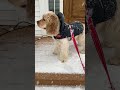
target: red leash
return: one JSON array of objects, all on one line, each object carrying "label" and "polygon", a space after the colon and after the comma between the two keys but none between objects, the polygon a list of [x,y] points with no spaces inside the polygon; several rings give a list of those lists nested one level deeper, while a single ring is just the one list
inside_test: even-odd
[{"label": "red leash", "polygon": [[107,75],[107,77],[111,87],[111,90],[115,90],[115,89],[112,84],[109,73],[107,67],[104,55],[100,41],[95,28],[93,24],[92,18],[89,16],[88,15],[88,19],[87,23],[89,27],[89,28],[91,31],[91,35],[95,46],[100,59],[102,63],[104,68]]},{"label": "red leash", "polygon": [[71,25],[69,25],[71,35],[72,39],[73,42],[76,50],[80,59],[80,61],[84,71],[85,73],[85,67],[81,59],[80,53],[78,48],[76,40],[74,36],[74,32],[73,34],[74,30],[73,32]]}]

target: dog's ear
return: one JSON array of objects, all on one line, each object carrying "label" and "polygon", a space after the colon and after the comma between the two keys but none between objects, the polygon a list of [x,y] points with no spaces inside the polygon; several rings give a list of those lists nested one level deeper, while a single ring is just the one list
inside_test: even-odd
[{"label": "dog's ear", "polygon": [[59,34],[59,20],[57,16],[58,15],[53,14],[55,15],[50,15],[49,18],[46,28],[47,34],[50,35],[57,36],[55,35]]}]

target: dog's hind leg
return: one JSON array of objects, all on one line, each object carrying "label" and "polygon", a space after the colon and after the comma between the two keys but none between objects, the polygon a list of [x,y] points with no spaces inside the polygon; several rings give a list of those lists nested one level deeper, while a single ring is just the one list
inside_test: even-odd
[{"label": "dog's hind leg", "polygon": [[84,54],[85,52],[85,33],[84,32],[78,36],[77,39],[78,43],[78,47],[80,51],[80,53]]},{"label": "dog's hind leg", "polygon": [[53,54],[58,55],[60,51],[60,41],[59,40],[55,40],[54,44],[55,42],[55,47],[53,53]]}]

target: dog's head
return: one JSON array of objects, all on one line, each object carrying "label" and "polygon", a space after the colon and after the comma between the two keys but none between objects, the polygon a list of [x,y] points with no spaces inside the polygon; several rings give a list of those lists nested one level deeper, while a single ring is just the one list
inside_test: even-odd
[{"label": "dog's head", "polygon": [[59,23],[60,25],[59,19],[55,13],[51,11],[50,11],[46,13],[45,13],[42,18],[41,20],[37,21],[37,23],[40,28],[45,29],[48,35],[56,36],[59,32],[59,25],[60,27]]}]

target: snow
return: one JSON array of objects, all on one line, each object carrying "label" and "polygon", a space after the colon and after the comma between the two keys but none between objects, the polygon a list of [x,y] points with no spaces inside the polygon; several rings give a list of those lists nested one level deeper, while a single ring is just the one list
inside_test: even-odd
[{"label": "snow", "polygon": [[37,86],[36,85],[35,90],[85,90],[85,88],[84,87],[76,86]]},{"label": "snow", "polygon": [[[61,63],[57,58],[57,57],[52,54],[51,50],[53,50],[53,44],[51,45],[42,45],[42,49],[38,44],[35,49],[36,50],[35,65],[36,68],[35,69],[36,72],[48,72],[65,73],[83,73],[83,70],[79,61],[79,59],[73,46],[74,45],[71,45],[70,50],[70,56],[68,62],[64,63]],[[86,36],[86,54],[84,55],[80,55],[82,56],[82,60],[85,62],[86,59],[86,80],[85,89],[88,90],[111,90],[110,87],[110,85],[106,76],[105,71],[102,65],[98,56],[95,48],[90,36]],[[115,88],[115,90],[120,90],[120,66],[106,65],[108,66],[108,70],[111,78],[111,80]],[[113,57],[114,48],[103,48],[106,59],[106,62],[112,55]],[[42,50],[45,52],[40,53],[40,50]],[[39,87],[36,87],[36,90],[38,90]],[[75,90],[79,90],[81,89],[77,89]],[[73,52],[74,50],[74,54]],[[47,58],[46,56],[47,54]],[[45,90],[47,90],[46,88]],[[53,88],[52,90],[54,90]],[[57,90],[56,88],[55,90]],[[61,90],[63,90],[62,88]]]},{"label": "snow", "polygon": [[[72,42],[70,42],[70,53],[68,61],[64,63],[60,63],[62,62],[57,58],[57,56],[52,53],[54,48],[54,43],[48,44],[44,43],[46,44],[43,43],[42,45],[36,45],[35,50],[35,72],[54,73],[65,73],[70,74],[74,73],[75,75],[75,73],[80,74],[84,74],[84,72],[80,62],[80,60],[74,47]],[[85,54],[81,54],[81,57],[84,64],[85,62]]]}]

